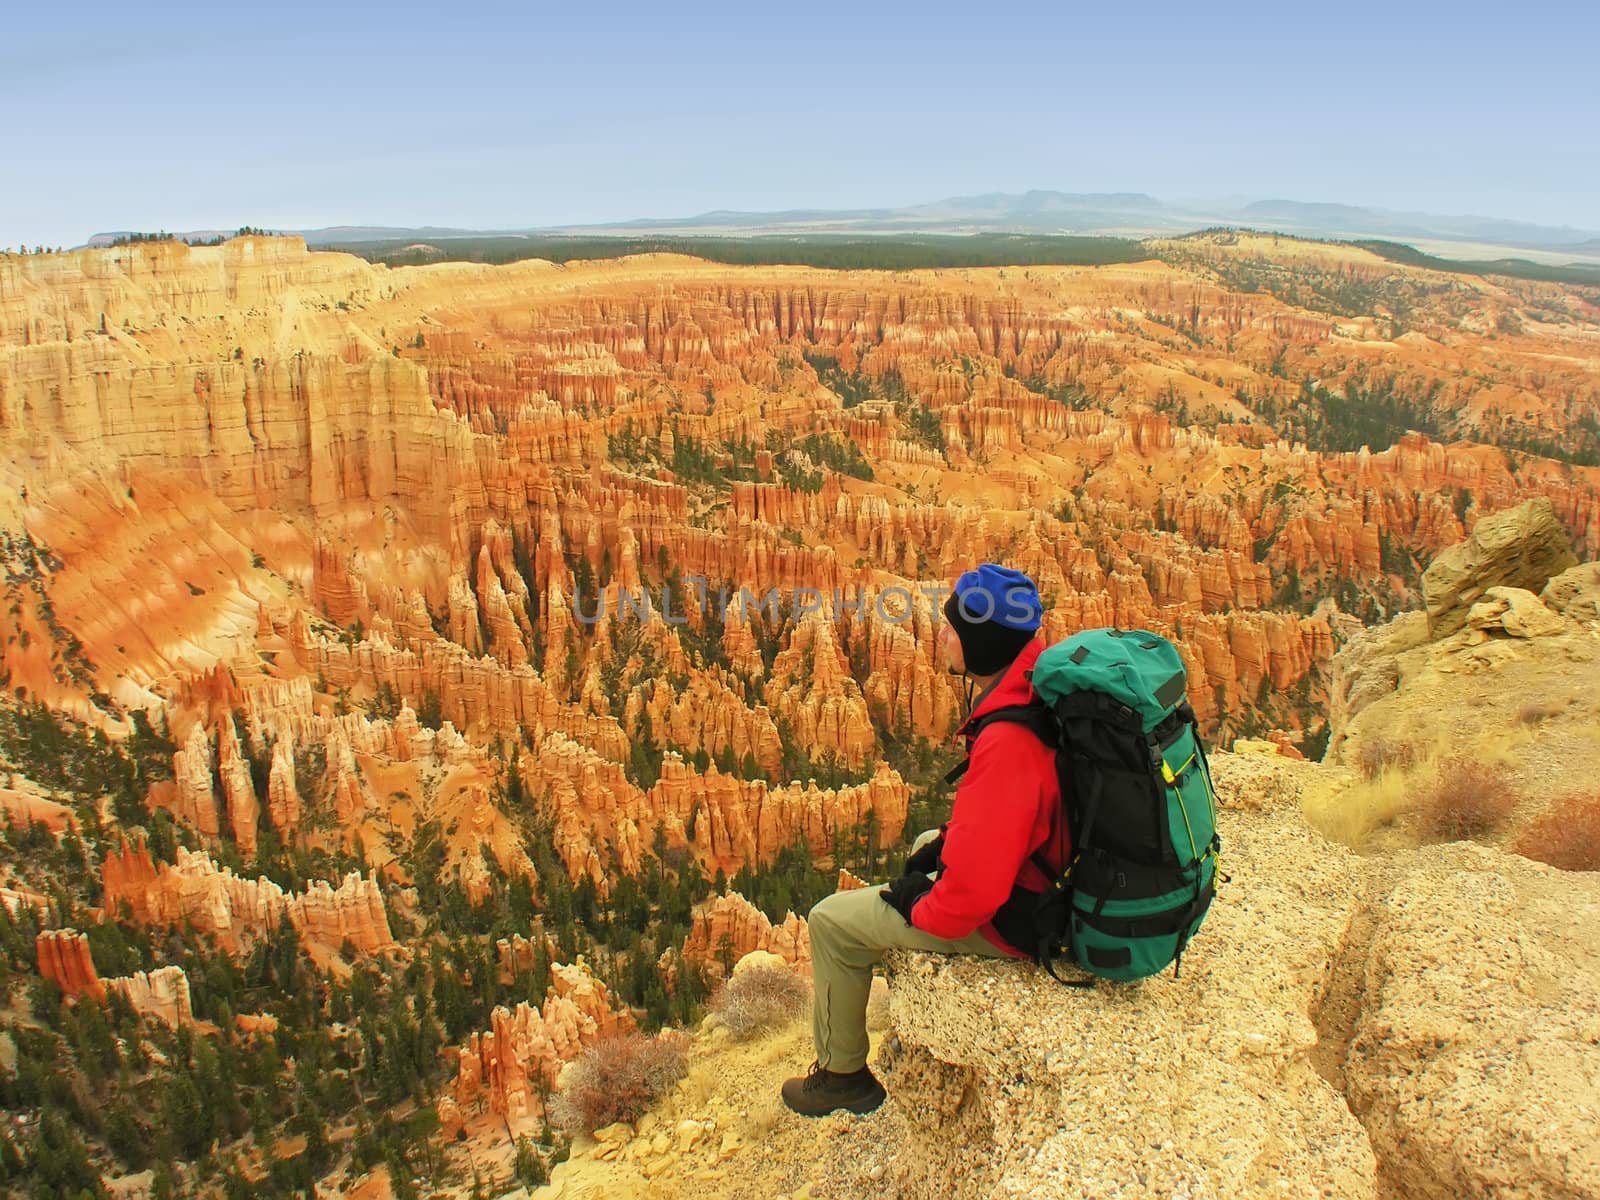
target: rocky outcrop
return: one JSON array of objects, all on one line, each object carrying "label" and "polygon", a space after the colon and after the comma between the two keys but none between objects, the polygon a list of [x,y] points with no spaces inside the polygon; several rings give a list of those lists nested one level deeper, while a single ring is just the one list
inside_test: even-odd
[{"label": "rocky outcrop", "polygon": [[182,747],[174,756],[175,793],[172,805],[173,814],[202,834],[214,837],[218,835],[220,828],[217,805],[213,793],[212,755],[210,742],[203,724],[195,723]]},{"label": "rocky outcrop", "polygon": [[1322,768],[1265,755],[1215,756],[1227,882],[1183,962],[1181,979],[1165,974],[1132,987],[1105,984],[1069,995],[1032,966],[906,954],[894,960],[891,994],[895,1042],[880,1055],[880,1071],[911,1136],[892,1164],[899,1188],[912,1194],[1117,1196],[1302,1194],[1340,1197],[1510,1195],[1580,1198],[1600,1187],[1600,1158],[1590,1134],[1600,1116],[1594,1081],[1600,1068],[1600,1029],[1585,999],[1600,983],[1595,925],[1600,881],[1466,844],[1366,863],[1305,829],[1297,814],[1303,789],[1322,786]]},{"label": "rocky outcrop", "polygon": [[[298,835],[298,827],[303,811],[301,799],[296,786],[294,760],[290,737],[282,732],[273,747],[269,770],[268,817],[286,842],[292,840]],[[336,796],[340,795],[338,788],[348,785],[346,778],[341,774],[336,781]],[[335,810],[348,810],[351,806],[336,799]]]},{"label": "rocky outcrop", "polygon": [[[342,824],[355,822],[366,807],[366,797],[362,787],[352,746],[344,730],[336,727],[329,730],[325,741],[326,777],[329,795],[335,816]],[[400,742],[405,743],[404,732],[408,725],[415,729],[415,717],[405,708],[396,722]],[[413,746],[406,746],[404,754],[396,753],[395,757],[410,758],[415,751]]]},{"label": "rocky outcrop", "polygon": [[807,747],[814,758],[832,757],[854,768],[863,764],[874,751],[876,740],[864,698],[835,639],[833,623],[816,618],[801,620],[788,647],[777,656],[765,692],[768,706],[787,721],[798,743]]},{"label": "rocky outcrop", "polygon": [[970,1197],[1045,1194],[1097,1198],[1166,1195],[1255,1195],[1266,1177],[1290,1194],[1375,1198],[1376,1161],[1363,1129],[1311,1060],[1319,1036],[1314,1017],[1328,963],[1339,953],[1349,921],[1355,861],[1287,821],[1225,811],[1221,826],[1228,883],[1186,954],[1180,979],[1166,973],[1132,988],[1108,986],[1069,992],[1031,965],[905,954],[895,962],[891,977],[891,1019],[899,1044],[880,1072],[911,1133],[893,1166],[905,1192]]},{"label": "rocky outcrop", "polygon": [[1531,592],[1522,588],[1497,586],[1485,589],[1483,598],[1472,605],[1468,612],[1467,623],[1472,630],[1500,631],[1515,637],[1529,638],[1553,635],[1561,632],[1567,627],[1561,617],[1549,609]]},{"label": "rocky outcrop", "polygon": [[1329,717],[1330,739],[1327,754],[1328,761],[1340,761],[1353,722],[1360,713],[1371,705],[1392,695],[1398,686],[1400,677],[1399,655],[1428,642],[1428,626],[1425,613],[1405,613],[1392,623],[1365,630],[1347,643],[1333,661],[1329,694]]},{"label": "rocky outcrop", "polygon": [[1437,556],[1422,576],[1422,590],[1432,636],[1444,637],[1467,625],[1471,608],[1491,586],[1498,585],[1538,592],[1551,578],[1578,564],[1568,537],[1550,501],[1542,497],[1480,521],[1466,541]]},{"label": "rocky outcrop", "polygon": [[[1517,706],[1550,702],[1565,708],[1567,688],[1554,664],[1592,661],[1595,654],[1582,626],[1588,614],[1600,612],[1600,564],[1571,565],[1572,553],[1547,501],[1538,500],[1483,520],[1468,539],[1444,551],[1424,573],[1429,610],[1403,613],[1390,622],[1359,632],[1333,658],[1329,694],[1329,762],[1349,762],[1364,729],[1373,741],[1426,747],[1442,739],[1468,745],[1462,726],[1478,726],[1491,736],[1518,719]],[[1432,711],[1457,706],[1455,728],[1440,728],[1431,718]],[[1552,638],[1549,649],[1516,650],[1512,642]],[[1494,712],[1504,717],[1502,721],[1478,719]],[[1403,687],[1409,692],[1405,704],[1396,698]]]},{"label": "rocky outcrop", "polygon": [[383,898],[376,881],[352,871],[336,887],[324,880],[314,880],[303,893],[289,894],[268,878],[242,879],[201,852],[178,849],[176,863],[156,866],[142,841],[123,842],[104,861],[102,873],[106,906],[115,911],[126,905],[134,920],[144,924],[171,925],[187,922],[198,930],[215,934],[226,944],[237,948],[245,937],[262,937],[286,917],[304,938],[336,953],[347,941],[362,953],[374,952],[393,945]]},{"label": "rocky outcrop", "polygon": [[810,962],[809,933],[804,919],[789,911],[781,924],[774,926],[763,912],[735,892],[711,899],[697,907],[692,915],[690,932],[682,947],[683,959],[688,962],[717,969],[724,974],[749,953],[762,952],[773,954],[789,965],[809,974]]},{"label": "rocky outcrop", "polygon": [[36,937],[36,960],[40,975],[56,984],[67,997],[76,997],[87,993],[97,999],[104,997],[105,988],[96,971],[87,936],[73,929],[45,930]]},{"label": "rocky outcrop", "polygon": [[218,733],[218,755],[217,770],[230,829],[242,853],[250,857],[255,854],[260,806],[255,793],[249,765],[242,752],[234,723],[230,716]]},{"label": "rocky outcrop", "polygon": [[107,992],[117,991],[126,998],[136,1012],[159,1020],[172,1027],[193,1021],[192,1001],[188,977],[180,966],[167,966],[147,972],[139,971],[130,976],[110,978],[104,981]]},{"label": "rocky outcrop", "polygon": [[1552,578],[1540,594],[1540,599],[1550,609],[1578,621],[1587,622],[1600,621],[1600,562],[1593,562],[1573,567]]},{"label": "rocky outcrop", "polygon": [[[452,1090],[454,1113],[483,1104],[512,1123],[543,1114],[543,1098],[555,1082],[562,1066],[599,1040],[634,1030],[632,1014],[615,1003],[605,985],[594,978],[581,958],[574,964],[552,966],[551,981],[542,1008],[520,1003],[513,1009],[498,1007],[491,1013],[491,1030],[472,1034],[467,1044],[457,1051],[457,1074]],[[448,1122],[452,1114],[448,1111],[441,1116]]]},{"label": "rocky outcrop", "polygon": [[1352,1106],[1367,1128],[1392,1194],[1423,1200],[1489,1195],[1575,1200],[1600,1193],[1600,1019],[1592,1000],[1600,989],[1600,876],[1562,871],[1464,842],[1415,856],[1398,866],[1398,879],[1366,917],[1374,926],[1345,1001],[1358,1009],[1343,1067]]},{"label": "rocky outcrop", "polygon": [[49,913],[50,901],[48,897],[28,889],[0,887],[0,902],[10,917],[15,918],[25,908],[29,908],[41,916]]},{"label": "rocky outcrop", "polygon": [[[775,776],[781,773],[782,743],[767,706],[748,707],[742,695],[718,679],[699,675],[682,692],[675,692],[668,682],[658,678],[651,687],[630,693],[622,720],[631,740],[644,742],[659,750],[674,747],[689,755],[702,750],[715,761],[729,755],[741,767],[749,757],[759,769]],[[645,732],[644,718],[648,718],[649,736]]]},{"label": "rocky outcrop", "polygon": [[311,882],[304,893],[287,895],[283,909],[302,937],[336,950],[348,943],[361,953],[371,953],[394,946],[381,891],[375,879],[350,871],[336,887],[324,879]]},{"label": "rocky outcrop", "polygon": [[510,985],[519,974],[536,969],[541,951],[546,965],[554,962],[558,954],[557,942],[547,932],[533,937],[527,937],[517,934],[496,941],[496,959],[498,974],[502,983]]},{"label": "rocky outcrop", "polygon": [[100,979],[96,971],[87,935],[72,929],[41,931],[36,940],[37,963],[41,976],[55,983],[67,997],[75,999],[85,995],[101,1001],[113,993],[122,995],[138,1014],[157,1018],[172,1027],[193,1019],[189,981],[181,966],[167,966],[147,972],[139,971],[130,976]]},{"label": "rocky outcrop", "polygon": [[609,861],[626,873],[637,871],[658,827],[663,828],[668,847],[690,847],[708,874],[768,863],[782,850],[804,840],[818,857],[832,852],[834,838],[859,835],[871,819],[886,844],[899,837],[909,806],[910,790],[899,774],[881,762],[868,782],[825,790],[812,783],[773,787],[761,779],[747,780],[716,770],[696,771],[675,754],[665,755],[659,781],[646,793],[630,782],[621,766],[558,733],[549,735],[534,756],[524,757],[521,768],[524,790],[554,816],[554,843],[574,878],[587,873],[604,886],[604,868]]}]

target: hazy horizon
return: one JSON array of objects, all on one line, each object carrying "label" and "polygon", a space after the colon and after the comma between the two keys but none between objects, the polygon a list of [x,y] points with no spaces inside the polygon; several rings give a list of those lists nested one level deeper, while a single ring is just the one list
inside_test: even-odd
[{"label": "hazy horizon", "polygon": [[1400,14],[1372,5],[1347,9],[1337,23],[1252,3],[1222,15],[1160,7],[1131,27],[1102,11],[1070,16],[1039,6],[972,26],[927,4],[902,13],[821,4],[802,27],[788,15],[717,3],[688,13],[630,6],[598,16],[485,5],[452,8],[448,28],[414,5],[348,6],[335,13],[292,0],[251,23],[190,2],[157,4],[130,26],[128,9],[93,0],[71,10],[12,14],[0,56],[0,99],[27,118],[11,127],[11,186],[0,190],[0,245],[74,245],[109,229],[314,228],[343,224],[508,229],[679,218],[717,210],[892,208],[993,191],[1144,192],[1165,200],[1229,196],[1481,216],[1587,230],[1600,227],[1600,158],[1593,151],[1594,100],[1585,58],[1600,24],[1594,12],[1525,6],[1516,28],[1488,27],[1458,7]]}]

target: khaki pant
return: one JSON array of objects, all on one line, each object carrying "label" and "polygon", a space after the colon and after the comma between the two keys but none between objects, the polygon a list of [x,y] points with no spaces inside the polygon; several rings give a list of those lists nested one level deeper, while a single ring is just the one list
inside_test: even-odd
[{"label": "khaki pant", "polygon": [[[977,931],[960,940],[941,939],[908,925],[900,914],[880,897],[883,886],[834,893],[816,904],[808,918],[814,981],[813,1032],[818,1062],[825,1069],[838,1073],[851,1073],[866,1065],[869,1043],[866,1027],[866,1012],[873,970],[890,948],[908,948],[940,953],[1009,957]],[[918,849],[938,835],[937,829],[920,834],[912,849]]]}]

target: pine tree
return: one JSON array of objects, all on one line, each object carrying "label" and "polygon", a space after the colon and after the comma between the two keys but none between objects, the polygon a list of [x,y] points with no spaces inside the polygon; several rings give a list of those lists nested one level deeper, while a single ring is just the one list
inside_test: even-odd
[{"label": "pine tree", "polygon": [[526,1187],[531,1188],[539,1186],[548,1181],[548,1171],[543,1160],[525,1135],[520,1135],[516,1143],[515,1170],[517,1179]]},{"label": "pine tree", "polygon": [[177,1193],[177,1182],[172,1165],[166,1161],[158,1161],[154,1169],[150,1192],[150,1200],[175,1200]]}]

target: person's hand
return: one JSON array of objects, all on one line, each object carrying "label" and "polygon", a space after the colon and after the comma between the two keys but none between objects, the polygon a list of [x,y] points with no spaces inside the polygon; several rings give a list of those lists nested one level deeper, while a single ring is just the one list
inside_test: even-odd
[{"label": "person's hand", "polygon": [[945,836],[943,832],[910,855],[905,862],[905,871],[931,875],[942,867],[941,856],[945,841]]},{"label": "person's hand", "polygon": [[912,925],[911,912],[915,903],[932,889],[933,881],[923,872],[909,871],[890,883],[879,893],[881,898],[898,912],[908,925]]}]

